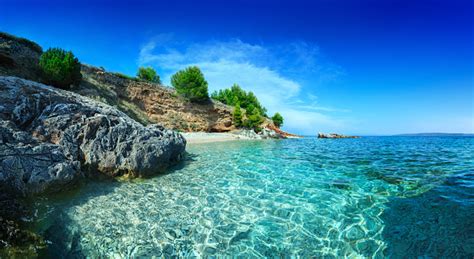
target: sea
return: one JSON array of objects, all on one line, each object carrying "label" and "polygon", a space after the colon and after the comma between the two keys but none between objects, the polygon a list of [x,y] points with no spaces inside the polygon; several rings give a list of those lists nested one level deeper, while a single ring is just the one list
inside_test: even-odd
[{"label": "sea", "polygon": [[43,236],[48,245],[39,252],[41,257],[66,258],[239,257],[246,258],[282,257],[323,258],[474,258],[474,137],[464,136],[399,136],[369,137],[357,139],[321,139],[310,137],[300,139],[237,141],[188,145],[186,157],[182,163],[153,178],[121,181],[103,180],[89,181],[65,194],[42,197],[33,201],[34,215],[28,227]]}]

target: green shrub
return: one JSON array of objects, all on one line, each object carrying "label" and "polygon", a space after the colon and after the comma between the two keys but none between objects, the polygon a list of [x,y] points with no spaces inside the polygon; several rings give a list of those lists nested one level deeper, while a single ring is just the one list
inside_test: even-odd
[{"label": "green shrub", "polygon": [[71,51],[66,51],[62,49],[58,48],[50,48],[45,52],[41,55],[39,63],[40,68],[42,72],[43,79],[45,83],[61,88],[67,89],[73,84],[77,84],[81,81],[82,77],[80,72],[81,66],[78,60]]},{"label": "green shrub", "polygon": [[193,102],[200,102],[205,101],[209,99],[208,90],[208,84],[199,68],[196,66],[191,66],[174,74],[171,78],[171,82],[172,86],[176,89],[177,93],[183,96]]},{"label": "green shrub", "polygon": [[234,124],[237,128],[238,127],[242,126],[242,113],[239,102],[238,104],[237,102],[236,105],[234,107],[233,116]]},{"label": "green shrub", "polygon": [[271,118],[273,122],[275,125],[275,126],[279,127],[283,125],[284,120],[282,116],[277,112],[278,113],[274,113],[276,114]]},{"label": "green shrub", "polygon": [[259,110],[260,114],[266,116],[267,110],[260,103],[255,95],[251,92],[247,92],[242,89],[239,85],[235,84],[229,89],[221,90],[212,92],[211,98],[219,101],[225,104],[234,106],[238,102],[242,108],[246,109],[248,113],[248,111],[251,107],[255,108]]},{"label": "green shrub", "polygon": [[151,67],[140,67],[137,73],[137,77],[140,79],[151,82],[161,84],[161,80],[159,76],[155,70]]},{"label": "green shrub", "polygon": [[258,132],[261,130],[260,125],[263,123],[264,119],[258,110],[259,109],[253,109],[252,113],[247,113],[247,119],[244,123],[244,125],[245,127],[254,129],[257,133]]}]

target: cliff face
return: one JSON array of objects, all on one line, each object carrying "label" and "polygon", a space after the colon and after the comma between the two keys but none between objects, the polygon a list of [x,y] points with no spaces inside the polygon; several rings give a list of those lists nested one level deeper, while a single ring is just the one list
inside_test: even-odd
[{"label": "cliff face", "polygon": [[0,32],[0,75],[12,75],[31,80],[38,81],[40,74],[38,65],[39,58],[42,52],[42,48],[35,43],[28,40],[16,37],[15,36]]},{"label": "cliff face", "polygon": [[103,101],[112,105],[115,105],[135,119],[145,124],[150,123],[159,123],[167,128],[174,129],[186,132],[199,131],[224,132],[235,129],[232,122],[232,108],[218,102],[210,101],[207,103],[191,103],[176,94],[174,89],[164,87],[156,84],[125,78],[117,74],[107,72],[99,68],[83,65],[82,67],[83,81],[79,87],[73,91],[95,99],[97,95]]},{"label": "cliff face", "polygon": [[[187,132],[201,131],[224,132],[235,129],[232,122],[232,108],[220,103],[211,100],[207,103],[199,104],[191,103],[177,95],[174,89],[143,81],[132,79],[120,74],[107,72],[103,69],[86,65],[81,68],[83,79],[80,85],[70,90],[80,94],[116,107],[131,117],[143,124],[158,123],[167,128]],[[38,64],[42,49],[36,43],[0,32],[0,75],[7,76],[16,76],[34,81],[41,82],[41,77]]]}]

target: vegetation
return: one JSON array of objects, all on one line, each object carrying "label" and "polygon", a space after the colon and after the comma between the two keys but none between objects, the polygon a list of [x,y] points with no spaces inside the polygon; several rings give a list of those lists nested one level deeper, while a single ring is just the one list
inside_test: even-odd
[{"label": "vegetation", "polygon": [[151,67],[140,67],[137,73],[137,77],[140,79],[151,82],[161,84],[161,80],[159,76],[155,70]]},{"label": "vegetation", "polygon": [[[212,93],[211,98],[219,101],[225,104],[234,106],[234,121],[237,127],[241,126],[254,129],[257,132],[261,130],[260,126],[263,122],[267,112],[266,108],[262,106],[256,96],[251,92],[247,92],[242,89],[239,85],[235,84],[229,89],[220,90]],[[246,120],[242,120],[242,115],[240,109],[240,107],[244,108],[246,112]],[[236,117],[236,112],[238,117],[240,117],[240,122],[237,122]]]},{"label": "vegetation", "polygon": [[282,116],[277,112],[278,113],[274,113],[276,114],[271,118],[273,122],[276,125],[274,126],[281,127],[283,124],[284,120]]},{"label": "vegetation", "polygon": [[69,88],[73,84],[77,84],[81,81],[82,77],[80,72],[81,66],[78,60],[71,51],[66,51],[62,49],[58,48],[50,48],[45,52],[41,55],[40,59],[39,64],[45,83],[61,88]]},{"label": "vegetation", "polygon": [[9,40],[16,41],[27,46],[28,47],[33,50],[40,53],[43,51],[41,47],[36,43],[27,39],[15,36],[4,32],[0,32],[0,38],[8,39]]},{"label": "vegetation", "polygon": [[255,95],[251,92],[247,92],[242,89],[239,85],[235,84],[229,89],[221,90],[212,93],[211,98],[219,101],[225,104],[229,105],[234,106],[238,103],[243,108],[247,110],[247,114],[250,114],[249,109],[256,108],[261,115],[266,116],[267,110],[260,103]]},{"label": "vegetation", "polygon": [[117,72],[113,72],[112,74],[120,78],[129,80],[138,81],[139,81],[139,79],[135,77],[130,76],[122,73]]},{"label": "vegetation", "polygon": [[200,102],[205,101],[209,99],[208,90],[208,84],[203,75],[200,69],[196,66],[191,66],[174,74],[171,78],[171,82],[172,86],[176,89],[177,93],[183,96],[193,102]]},{"label": "vegetation", "polygon": [[242,126],[242,113],[239,102],[238,104],[237,102],[234,107],[233,116],[234,124],[237,128],[238,127]]},{"label": "vegetation", "polygon": [[263,123],[264,119],[262,115],[260,113],[258,109],[254,108],[253,110],[247,111],[247,119],[244,121],[243,126],[254,129],[256,132],[260,132],[261,130],[260,125]]}]

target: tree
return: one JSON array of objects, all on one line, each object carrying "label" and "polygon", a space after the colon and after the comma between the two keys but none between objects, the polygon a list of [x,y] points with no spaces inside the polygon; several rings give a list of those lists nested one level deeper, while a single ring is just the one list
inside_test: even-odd
[{"label": "tree", "polygon": [[78,60],[71,51],[66,51],[62,49],[58,48],[50,48],[40,56],[39,66],[41,70],[42,74],[43,81],[48,84],[61,88],[68,89],[73,84],[79,84],[82,78],[81,72],[81,66]]},{"label": "tree", "polygon": [[238,104],[237,102],[236,105],[234,107],[233,116],[234,124],[237,128],[238,127],[242,126],[242,113],[239,102]]},{"label": "tree", "polygon": [[244,124],[245,127],[251,128],[258,132],[261,130],[260,126],[263,122],[264,119],[263,118],[260,113],[258,109],[254,109],[252,113],[249,113],[251,114],[247,116],[247,119]]},{"label": "tree", "polygon": [[274,113],[276,114],[271,118],[273,122],[278,128],[283,125],[284,120],[282,116],[277,112],[278,113]]},{"label": "tree", "polygon": [[200,69],[196,66],[191,66],[174,74],[171,78],[171,83],[178,93],[191,101],[196,102],[200,102],[205,101],[209,99],[208,90],[208,84],[203,75]]},{"label": "tree", "polygon": [[[235,84],[229,89],[220,90],[212,92],[211,98],[219,101],[225,104],[233,106],[238,102],[242,108],[248,110],[258,109],[261,115],[267,116],[266,113],[267,110],[260,103],[255,95],[251,92],[247,92],[242,89],[239,85]],[[253,108],[249,108],[252,106]]]},{"label": "tree", "polygon": [[155,70],[151,67],[140,67],[137,73],[137,77],[140,79],[151,82],[161,84],[161,80],[159,76]]}]

